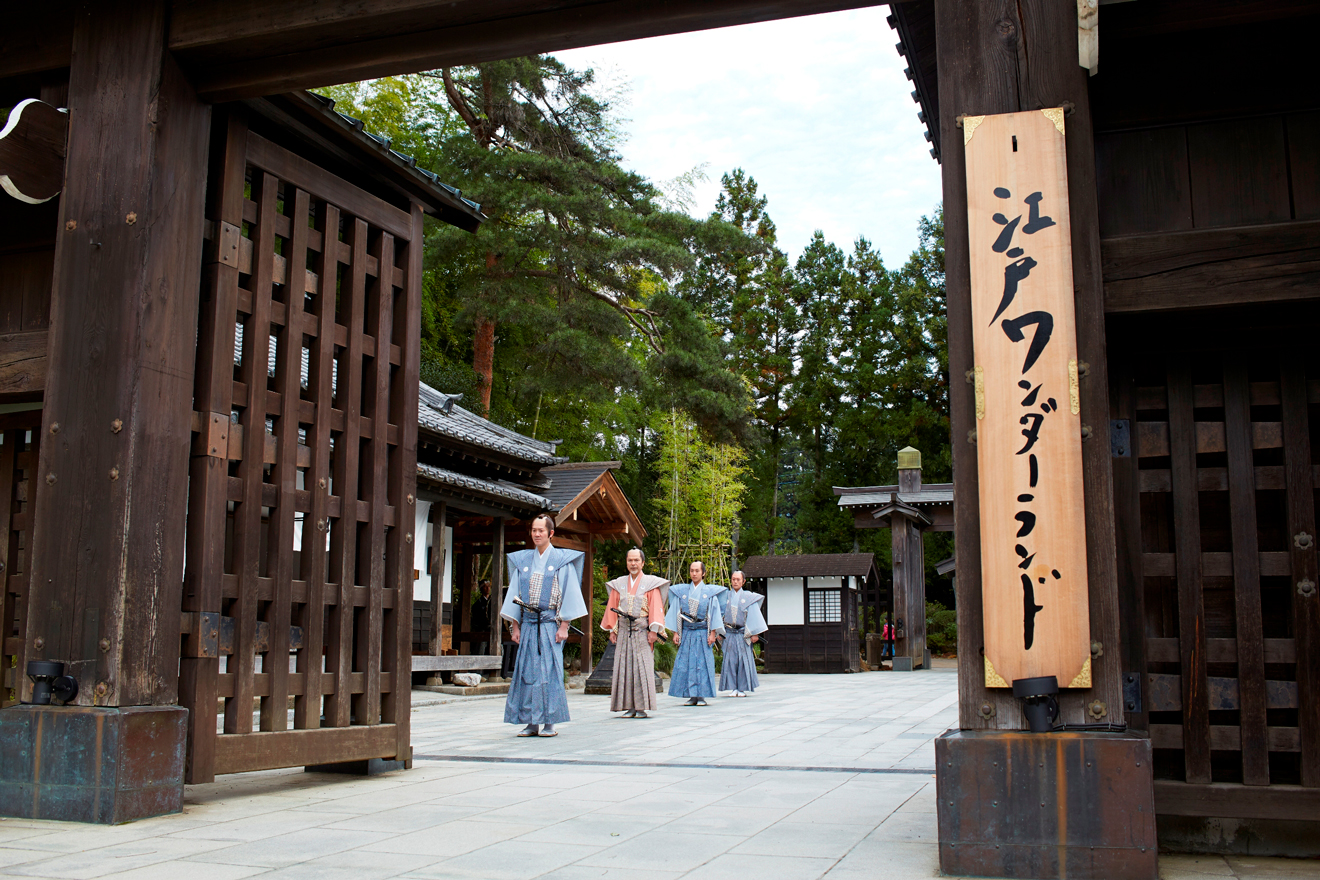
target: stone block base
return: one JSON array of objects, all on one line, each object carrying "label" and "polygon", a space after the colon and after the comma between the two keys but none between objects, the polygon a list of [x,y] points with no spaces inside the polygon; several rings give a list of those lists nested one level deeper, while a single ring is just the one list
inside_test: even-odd
[{"label": "stone block base", "polygon": [[23,705],[0,710],[0,816],[114,824],[182,811],[187,710],[181,707],[64,707]]},{"label": "stone block base", "polygon": [[892,660],[892,671],[913,671],[914,667],[913,662],[911,657],[895,656]]},{"label": "stone block base", "polygon": [[941,871],[950,875],[1015,878],[1069,878],[1073,880],[1154,880],[1158,877],[1156,828],[1150,740],[1137,734],[1090,732],[951,731],[936,739],[937,807]]},{"label": "stone block base", "polygon": [[411,769],[413,761],[392,759],[372,758],[372,759],[306,766],[304,772],[318,772],[366,776],[372,776],[388,772]]}]

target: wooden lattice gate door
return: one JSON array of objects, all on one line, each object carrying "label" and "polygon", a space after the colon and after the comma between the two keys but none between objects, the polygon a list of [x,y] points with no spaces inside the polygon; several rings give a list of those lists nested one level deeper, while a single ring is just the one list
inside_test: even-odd
[{"label": "wooden lattice gate door", "polygon": [[191,710],[186,780],[203,783],[219,773],[386,758],[409,760],[413,505],[415,495],[422,226],[421,207],[402,210],[255,134],[235,116],[216,123],[208,204],[208,246],[200,314],[187,532],[180,701]]},{"label": "wooden lattice gate door", "polygon": [[[1113,345],[1115,486],[1120,578],[1125,584],[1125,650],[1134,673],[1144,673],[1141,706],[1129,716],[1136,727],[1148,727],[1155,752],[1157,810],[1168,813],[1229,816],[1288,815],[1295,786],[1320,787],[1320,599],[1317,595],[1315,433],[1320,401],[1320,376],[1315,357],[1281,341],[1272,351],[1252,351],[1239,343],[1222,347],[1207,337],[1227,335],[1227,325],[1204,337],[1189,327],[1181,332],[1200,350],[1169,352],[1167,360],[1150,358],[1146,345]],[[1250,805],[1241,801],[1240,787],[1258,787]],[[1221,785],[1237,805],[1216,801]]]},{"label": "wooden lattice gate door", "polygon": [[0,542],[0,625],[0,708],[18,704],[26,662],[24,657],[26,617],[29,591],[28,565],[33,511],[31,500],[35,494],[31,480],[37,469],[42,412],[34,411],[0,415]]}]

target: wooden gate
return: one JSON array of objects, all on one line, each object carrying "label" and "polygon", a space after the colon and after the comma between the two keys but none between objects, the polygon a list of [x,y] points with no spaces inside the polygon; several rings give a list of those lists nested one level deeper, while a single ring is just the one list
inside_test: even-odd
[{"label": "wooden gate", "polygon": [[24,655],[30,545],[33,489],[31,479],[37,468],[42,412],[37,410],[0,416],[0,541],[0,639],[0,708],[18,704],[26,664]]},{"label": "wooden gate", "polygon": [[422,209],[401,210],[260,136],[234,115],[215,123],[207,212],[208,240],[199,323],[186,549],[180,699],[190,710],[187,782],[208,782],[218,773],[385,758],[409,759],[413,509],[415,499]]},{"label": "wooden gate", "polygon": [[[1293,786],[1320,787],[1320,599],[1317,595],[1313,414],[1320,399],[1320,375],[1310,345],[1275,326],[1252,330],[1236,318],[1182,318],[1161,327],[1111,335],[1114,418],[1112,429],[1120,584],[1126,609],[1124,656],[1136,661],[1125,678],[1142,677],[1140,697],[1129,688],[1131,724],[1149,729],[1155,754],[1157,808],[1161,813],[1294,816],[1284,800],[1245,804],[1251,786],[1271,786],[1272,796]],[[1166,360],[1149,356],[1161,340],[1182,339]],[[1251,349],[1263,336],[1276,340],[1268,349]],[[1215,804],[1219,797],[1237,797],[1237,805]]]}]

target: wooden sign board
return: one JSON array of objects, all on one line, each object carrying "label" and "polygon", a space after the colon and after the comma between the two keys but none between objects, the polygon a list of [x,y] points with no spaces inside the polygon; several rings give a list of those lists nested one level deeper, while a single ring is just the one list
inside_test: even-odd
[{"label": "wooden sign board", "polygon": [[1055,675],[1061,688],[1091,686],[1088,591],[1078,376],[1063,109],[965,118],[977,443],[978,457],[986,686],[1009,688],[1016,679]]}]

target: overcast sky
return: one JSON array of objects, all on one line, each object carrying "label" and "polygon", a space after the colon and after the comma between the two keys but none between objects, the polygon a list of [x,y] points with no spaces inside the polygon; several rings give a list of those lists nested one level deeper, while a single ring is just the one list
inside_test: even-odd
[{"label": "overcast sky", "polygon": [[552,53],[575,69],[594,67],[607,88],[627,87],[614,101],[629,134],[621,149],[626,166],[661,184],[706,163],[710,180],[696,189],[694,213],[702,217],[714,209],[721,174],[740,166],[757,180],[779,232],[780,246],[795,260],[816,229],[847,252],[859,235],[874,242],[889,268],[899,268],[917,244],[917,221],[940,203],[939,165],[931,158],[901,57],[894,48],[899,36],[886,24],[887,5],[871,8]]}]

